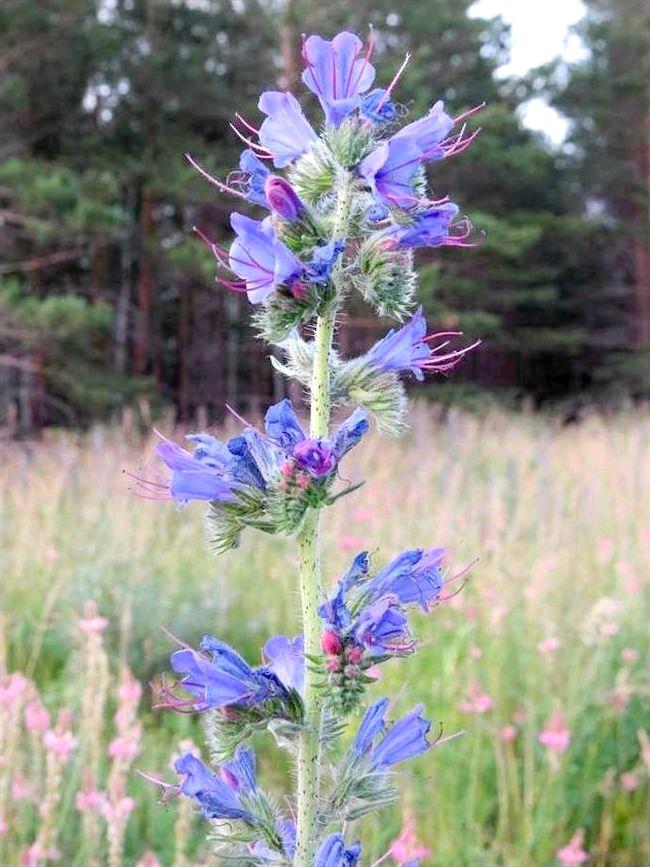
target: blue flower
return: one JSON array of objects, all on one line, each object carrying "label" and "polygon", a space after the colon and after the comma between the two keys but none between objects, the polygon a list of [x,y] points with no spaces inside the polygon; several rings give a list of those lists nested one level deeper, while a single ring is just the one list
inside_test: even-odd
[{"label": "blue flower", "polygon": [[357,556],[349,570],[338,583],[333,596],[320,607],[318,612],[320,617],[328,624],[339,629],[345,629],[351,622],[352,616],[346,600],[348,592],[356,585],[366,577],[370,564],[368,552],[364,551]]},{"label": "blue flower", "polygon": [[242,152],[239,162],[239,167],[244,176],[239,182],[248,200],[253,203],[268,208],[268,204],[265,192],[265,186],[266,180],[270,174],[269,170],[259,158],[255,154],[252,150],[247,149]]},{"label": "blue flower", "polygon": [[292,94],[274,91],[266,91],[260,97],[258,106],[267,116],[259,129],[259,139],[262,145],[273,157],[274,165],[279,168],[286,166],[309,151],[313,143],[318,137],[306,119],[298,102]]},{"label": "blue flower", "polygon": [[208,464],[197,458],[176,444],[166,439],[156,447],[156,453],[173,473],[169,485],[135,477],[142,491],[141,496],[157,499],[166,499],[171,498],[182,504],[190,500],[203,500],[223,502],[232,502],[236,500],[236,487],[224,477],[223,468]]},{"label": "blue flower", "polygon": [[403,146],[413,142],[419,150],[424,161],[430,161],[442,159],[445,155],[445,149],[442,145],[454,125],[454,120],[444,112],[444,105],[443,101],[437,101],[426,116],[405,126],[394,135],[390,141],[398,143]]},{"label": "blue flower", "polygon": [[302,635],[296,636],[293,640],[280,634],[267,640],[263,649],[264,657],[267,661],[267,665],[284,685],[302,694],[304,686],[305,669],[304,646],[304,640]]},{"label": "blue flower", "polygon": [[238,236],[230,247],[229,258],[229,267],[243,282],[251,303],[259,303],[265,300],[278,286],[287,284],[301,276],[302,264],[283,242],[279,241],[269,218],[259,222],[236,212],[231,215],[231,225]]},{"label": "blue flower", "polygon": [[325,839],[319,848],[315,858],[315,867],[355,867],[358,863],[361,852],[361,844],[358,842],[353,844],[347,849],[344,838],[340,833],[334,833]]},{"label": "blue flower", "polygon": [[290,453],[298,443],[306,439],[306,435],[299,422],[290,400],[284,399],[268,408],[265,418],[265,427],[267,435],[279,446]]},{"label": "blue flower", "polygon": [[210,635],[205,635],[200,644],[200,653],[190,648],[183,648],[173,653],[170,659],[172,670],[183,676],[178,686],[190,697],[180,696],[165,687],[159,689],[161,704],[183,712],[201,712],[218,708],[262,708],[267,701],[275,699],[281,703],[289,701],[291,691],[301,682],[299,668],[305,666],[300,639],[291,640],[282,636],[276,636],[267,643],[267,653],[269,664],[253,668],[229,645]]},{"label": "blue flower", "polygon": [[387,770],[392,766],[426,752],[432,745],[426,738],[431,726],[431,722],[422,716],[422,706],[417,706],[412,711],[396,722],[374,748],[370,754],[369,760],[372,768],[379,771]]},{"label": "blue flower", "polygon": [[360,96],[368,91],[374,81],[375,71],[369,60],[372,50],[372,43],[365,55],[362,54],[363,44],[357,36],[348,32],[341,32],[330,41],[324,40],[320,35],[313,35],[303,41],[302,55],[307,67],[302,76],[304,83],[318,98],[325,113],[327,123],[337,127],[342,120],[360,105]]},{"label": "blue flower", "polygon": [[417,549],[407,551],[399,555],[386,567],[375,575],[363,588],[366,599],[374,600],[390,594],[402,605],[417,603],[426,613],[434,601],[438,599],[443,587],[442,562],[446,551],[442,548],[434,548],[429,550]]},{"label": "blue flower", "polygon": [[395,119],[397,114],[395,106],[388,97],[388,90],[381,88],[376,88],[369,93],[362,99],[360,108],[363,116],[376,123],[386,122]]},{"label": "blue flower", "polygon": [[388,707],[388,699],[384,698],[377,701],[366,710],[350,750],[354,762],[364,760],[372,771],[384,772],[394,765],[427,751],[431,745],[426,736],[430,729],[430,722],[422,716],[422,707],[418,706],[390,727],[380,740],[376,741],[377,737],[386,730],[385,718]]},{"label": "blue flower", "polygon": [[356,445],[369,428],[369,424],[365,410],[358,408],[343,422],[335,432],[331,444],[332,449],[338,461],[350,450]]},{"label": "blue flower", "polygon": [[389,704],[388,698],[382,698],[371,704],[364,714],[350,749],[352,756],[357,759],[365,757],[370,751],[376,738],[385,728],[385,717]]},{"label": "blue flower", "polygon": [[[254,822],[252,814],[242,806],[239,796],[240,791],[250,790],[250,780],[246,778],[239,779],[233,771],[221,778],[208,769],[200,760],[190,753],[186,753],[177,760],[174,766],[177,773],[186,777],[179,788],[182,794],[197,801],[207,819],[227,819],[242,820],[250,824]],[[251,761],[243,758],[241,754],[251,752],[240,748],[236,754],[239,758],[231,764]],[[255,783],[253,763],[253,789]]]},{"label": "blue flower", "polygon": [[[454,204],[450,202],[425,209],[415,214],[411,223],[404,226],[400,225],[392,227],[386,234],[388,246],[401,248],[430,247],[457,245],[458,236],[451,235],[451,224],[460,209]],[[460,240],[467,236],[468,232],[464,232]]]},{"label": "blue flower", "polygon": [[396,605],[390,596],[386,596],[361,609],[353,629],[352,636],[356,645],[367,650],[372,654],[383,655],[389,655],[412,650],[414,645],[409,636],[408,621],[406,615],[399,605]]},{"label": "blue flower", "polygon": [[381,372],[410,372],[421,382],[424,378],[424,372],[445,372],[453,368],[466,354],[480,344],[479,340],[469,346],[455,350],[447,350],[450,341],[446,340],[436,346],[431,346],[430,342],[439,338],[459,336],[461,332],[438,332],[427,336],[427,327],[421,306],[410,321],[400,329],[392,329],[366,353],[365,357],[374,370]]},{"label": "blue flower", "polygon": [[422,162],[422,152],[415,142],[409,140],[397,142],[394,138],[383,143],[360,162],[357,168],[358,173],[369,185],[373,194],[380,202],[390,207],[409,208],[417,202],[413,187],[413,180]]},{"label": "blue flower", "polygon": [[345,246],[345,242],[341,240],[335,240],[319,247],[314,248],[312,259],[305,267],[305,277],[313,284],[322,284],[326,283],[330,276],[335,263],[343,251]]},{"label": "blue flower", "polygon": [[410,371],[421,381],[424,377],[418,362],[426,360],[431,355],[431,350],[425,342],[426,332],[426,322],[421,306],[410,321],[404,326],[398,330],[392,329],[370,349],[366,356],[371,365],[378,371],[393,371],[397,372]]}]

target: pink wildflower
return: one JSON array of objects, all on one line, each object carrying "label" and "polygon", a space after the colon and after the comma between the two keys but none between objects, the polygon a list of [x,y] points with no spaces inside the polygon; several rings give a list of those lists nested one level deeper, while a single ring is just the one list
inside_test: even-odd
[{"label": "pink wildflower", "polygon": [[104,793],[91,787],[77,793],[75,803],[77,810],[83,813],[93,813],[102,814],[106,803],[106,797]]},{"label": "pink wildflower", "polygon": [[132,761],[138,754],[140,750],[140,732],[135,729],[115,738],[110,743],[107,751],[109,756],[113,759],[119,759],[128,761]]},{"label": "pink wildflower", "polygon": [[75,749],[77,745],[77,740],[70,730],[62,730],[58,728],[49,730],[44,734],[43,743],[47,750],[55,754],[65,761]]},{"label": "pink wildflower", "polygon": [[636,649],[629,647],[625,647],[621,652],[621,657],[622,661],[628,664],[632,664],[636,663],[639,659],[639,653]]},{"label": "pink wildflower", "polygon": [[556,857],[564,867],[578,867],[589,859],[589,853],[582,848],[584,840],[584,831],[580,828],[567,844],[556,852]]},{"label": "pink wildflower", "polygon": [[22,697],[30,682],[19,671],[5,677],[0,680],[0,707],[7,708]]},{"label": "pink wildflower", "polygon": [[102,814],[108,822],[115,822],[120,823],[126,821],[135,807],[135,800],[131,797],[125,796],[113,803],[107,802],[103,805]]},{"label": "pink wildflower", "polygon": [[560,647],[561,644],[558,638],[554,636],[550,636],[543,640],[538,643],[537,648],[540,653],[545,655],[552,652],[556,650]]},{"label": "pink wildflower", "polygon": [[505,743],[509,743],[513,742],[516,738],[518,734],[517,728],[513,725],[507,725],[500,728],[498,733],[500,740]]},{"label": "pink wildflower", "polygon": [[635,791],[639,785],[639,777],[633,772],[626,772],[620,775],[620,783],[621,789],[628,792]]},{"label": "pink wildflower", "polygon": [[545,728],[538,734],[538,741],[550,751],[558,754],[562,754],[568,749],[571,739],[571,734],[565,723],[564,717],[561,711],[557,711],[551,717],[547,723]]},{"label": "pink wildflower", "polygon": [[49,728],[50,724],[50,715],[48,711],[42,703],[37,697],[27,703],[24,710],[26,727],[29,731],[38,733],[43,732]]},{"label": "pink wildflower", "polygon": [[78,621],[81,629],[87,634],[101,634],[107,627],[109,623],[108,619],[100,616],[95,602],[91,601],[86,601],[84,608],[84,617]]},{"label": "pink wildflower", "polygon": [[430,850],[419,844],[416,835],[414,819],[407,813],[404,818],[403,825],[400,835],[390,845],[389,852],[397,865],[403,865],[412,860],[426,857],[430,855]]},{"label": "pink wildflower", "polygon": [[494,704],[492,699],[482,688],[478,683],[471,683],[468,689],[468,697],[460,702],[459,709],[462,713],[470,713],[483,714],[488,712],[493,708]]}]

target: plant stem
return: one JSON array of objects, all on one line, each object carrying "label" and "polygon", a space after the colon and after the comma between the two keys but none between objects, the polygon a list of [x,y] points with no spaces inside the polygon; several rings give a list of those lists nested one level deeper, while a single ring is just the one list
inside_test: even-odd
[{"label": "plant stem", "polygon": [[[304,728],[300,736],[297,765],[297,837],[295,867],[313,867],[316,845],[318,837],[317,811],[319,791],[322,712],[320,695],[316,686],[317,674],[306,665],[304,698],[305,714]],[[320,514],[318,510],[309,510],[298,535],[303,632],[306,656],[320,656],[321,627],[317,611],[322,599],[322,588],[320,558]],[[328,435],[331,409],[330,394],[329,364],[336,314],[336,302],[325,316],[318,316],[314,341],[314,356],[311,387],[311,412],[310,435],[321,440]],[[341,179],[337,204],[332,230],[332,239],[344,237],[349,208],[350,181],[346,172]],[[337,289],[340,278],[340,260],[334,271],[333,280]]]}]

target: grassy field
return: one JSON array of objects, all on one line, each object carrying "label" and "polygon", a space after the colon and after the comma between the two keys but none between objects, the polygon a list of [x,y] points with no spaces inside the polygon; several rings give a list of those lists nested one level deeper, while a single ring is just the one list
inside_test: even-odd
[{"label": "grassy field", "polygon": [[[401,443],[373,437],[348,458],[344,470],[369,482],[326,513],[325,580],[333,582],[361,547],[372,549],[379,564],[407,547],[445,545],[452,570],[478,558],[463,592],[415,623],[423,645],[415,658],[390,662],[372,693],[399,694],[398,711],[421,701],[448,734],[463,728],[464,735],[410,764],[400,780],[401,800],[393,811],[363,824],[368,866],[381,856],[400,829],[403,809],[415,815],[419,838],[432,851],[422,864],[539,867],[561,863],[556,854],[583,827],[590,865],[640,867],[650,862],[647,822],[649,767],[648,601],[650,549],[650,429],[647,416],[593,417],[578,426],[562,427],[547,418],[495,414],[481,419],[453,414],[437,425],[420,408],[410,433]],[[201,504],[182,509],[135,499],[120,469],[149,463],[153,442],[136,444],[120,430],[98,430],[85,437],[49,434],[43,443],[0,445],[0,560],[3,612],[0,672],[21,672],[28,680],[3,678],[0,698],[0,864],[46,863],[33,844],[59,851],[63,865],[156,863],[151,852],[164,864],[208,863],[200,851],[202,823],[178,803],[160,806],[156,789],[135,773],[139,768],[173,781],[168,759],[183,738],[202,739],[197,720],[152,709],[148,681],[165,667],[171,643],[161,626],[193,644],[208,630],[236,645],[251,663],[259,659],[259,645],[270,633],[297,631],[296,556],[292,541],[248,532],[241,551],[214,558],[204,545]],[[53,717],[65,705],[72,713],[60,721],[59,741],[70,728],[76,743],[45,750],[37,716],[25,726],[22,706],[36,707],[33,683]],[[268,739],[259,739],[259,763],[264,783],[282,797],[287,762]],[[123,799],[95,813],[79,795],[109,786]],[[143,687],[136,723],[113,714],[138,702],[137,690],[118,683],[128,667]],[[107,745],[128,728],[133,747],[107,755]],[[95,629],[83,606],[91,599],[109,624]]]}]

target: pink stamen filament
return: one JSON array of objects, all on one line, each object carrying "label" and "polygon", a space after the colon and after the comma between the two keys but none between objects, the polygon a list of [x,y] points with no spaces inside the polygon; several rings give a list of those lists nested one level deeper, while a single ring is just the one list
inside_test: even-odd
[{"label": "pink stamen filament", "polygon": [[259,136],[260,130],[254,126],[241,115],[238,113],[236,113],[235,116],[240,123],[247,129],[254,134]]},{"label": "pink stamen filament", "polygon": [[230,127],[240,140],[246,144],[250,148],[257,152],[257,156],[261,159],[273,159],[273,154],[266,148],[259,144],[254,142],[241,133],[234,124],[229,123]]},{"label": "pink stamen filament", "polygon": [[239,191],[225,184],[205,171],[192,157],[189,153],[185,153],[185,157],[192,167],[204,177],[207,181],[215,186],[222,191],[241,198],[245,198],[245,195]]},{"label": "pink stamen filament", "polygon": [[388,99],[411,59],[411,54],[407,52],[404,61],[395,74],[389,85],[377,106],[375,111],[379,111]]},{"label": "pink stamen filament", "polygon": [[464,120],[473,115],[481,110],[486,106],[486,102],[484,101],[474,107],[467,110],[456,117],[453,120],[454,125]]}]

